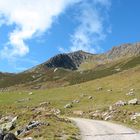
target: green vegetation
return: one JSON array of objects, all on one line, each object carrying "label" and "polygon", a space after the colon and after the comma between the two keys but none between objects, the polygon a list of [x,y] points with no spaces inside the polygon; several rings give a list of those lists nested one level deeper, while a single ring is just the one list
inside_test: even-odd
[{"label": "green vegetation", "polygon": [[[89,112],[99,110],[103,111],[108,109],[110,105],[112,105],[120,100],[127,101],[136,98],[140,99],[140,66],[132,69],[127,70],[123,72],[106,77],[88,82],[71,86],[44,90],[33,91],[33,95],[29,95],[29,91],[22,91],[8,92],[0,94],[0,110],[1,114],[5,114],[6,116],[9,112],[13,112],[14,115],[18,115],[19,117],[20,126],[24,126],[30,120],[34,119],[35,112],[30,111],[34,108],[38,108],[39,103],[48,101],[51,103],[47,109],[55,108],[61,110],[61,115],[71,117],[69,116],[74,116],[72,111],[80,110],[84,111],[84,117],[89,117]],[[48,118],[50,117],[43,117],[46,115],[42,112],[43,113],[39,114],[39,119],[50,122],[50,126],[42,127],[42,131],[36,132],[36,131],[30,135],[38,138],[45,137],[49,139],[59,139],[59,134],[65,135],[70,137],[75,137],[78,130],[70,123],[63,122],[59,121],[54,117]],[[139,105],[134,106],[128,105],[127,106],[119,107],[119,112],[116,116],[114,120],[124,124],[135,128],[140,129],[139,125],[130,120],[129,116],[122,115],[121,109],[123,112],[124,110],[132,112],[140,112],[140,108]],[[81,101],[79,103],[75,103],[71,109],[65,109],[64,106],[69,103],[76,99]],[[126,92],[127,94],[131,88],[135,89],[135,96],[126,96]],[[26,102],[16,102],[22,99],[26,99],[30,97],[30,100]],[[103,90],[99,91],[98,92],[97,88],[102,86]],[[89,100],[87,96],[92,96],[94,100]],[[112,91],[108,92],[109,89],[112,89]],[[86,96],[82,97],[83,94],[86,94]],[[47,110],[44,112],[47,113]],[[38,117],[35,117],[36,120]],[[75,139],[71,138],[69,139]]]},{"label": "green vegetation", "polygon": [[9,75],[2,78],[0,78],[0,88],[5,88],[11,86],[19,88],[28,88],[26,87],[32,88],[38,86],[43,86],[44,88],[61,87],[59,86],[72,85],[82,83],[88,81],[97,79],[111,75],[117,73],[121,72],[124,70],[128,70],[128,69],[136,67],[138,65],[139,65],[140,60],[140,56],[136,56],[138,57],[130,58],[127,60],[120,60],[115,62],[111,62],[103,65],[98,65],[93,69],[82,71],[75,71],[67,70],[60,68],[55,72],[54,73],[54,69],[48,69],[40,68],[38,71],[38,69],[35,71],[30,71],[13,75]]}]

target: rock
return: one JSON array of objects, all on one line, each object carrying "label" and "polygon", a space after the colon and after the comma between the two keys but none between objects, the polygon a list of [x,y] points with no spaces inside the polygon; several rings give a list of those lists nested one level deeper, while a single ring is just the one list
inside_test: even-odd
[{"label": "rock", "polygon": [[112,89],[108,89],[110,90],[106,90],[109,92],[114,91]]},{"label": "rock", "polygon": [[134,89],[130,89],[130,92],[134,92],[136,90]]},{"label": "rock", "polygon": [[139,100],[136,98],[134,99],[133,99],[129,101],[128,102],[129,105],[138,105],[139,104]]},{"label": "rock", "polygon": [[32,137],[28,137],[28,138],[21,139],[24,140],[33,140],[33,138]]},{"label": "rock", "polygon": [[18,140],[14,134],[13,133],[9,133],[5,135],[3,139],[4,140]]},{"label": "rock", "polygon": [[75,110],[77,111],[73,111],[74,116],[75,115],[81,116],[85,113],[84,112],[80,110]]},{"label": "rock", "polygon": [[94,98],[91,96],[88,97],[89,100]]},{"label": "rock", "polygon": [[[0,127],[2,131],[9,131],[15,128],[16,125],[16,122],[18,117],[14,117],[13,119],[11,116],[7,116],[2,118],[0,121],[2,124],[0,125]],[[5,122],[5,121],[10,121],[10,122]],[[5,122],[5,123],[4,122]]]},{"label": "rock", "polygon": [[114,70],[119,71],[122,70],[120,69],[122,68],[118,68]]},{"label": "rock", "polygon": [[47,123],[43,123],[38,121],[33,121],[29,122],[29,123],[26,127],[27,130],[30,130],[36,127],[43,125],[49,125]]},{"label": "rock", "polygon": [[46,106],[50,105],[50,102],[43,102],[38,105],[42,106]]},{"label": "rock", "polygon": [[62,112],[58,109],[52,109],[51,112],[55,115],[60,115],[61,113]]},{"label": "rock", "polygon": [[4,116],[6,117],[2,117],[0,120],[0,124],[5,123],[3,122],[8,122],[12,121],[13,117],[11,116]]},{"label": "rock", "polygon": [[130,121],[135,120],[136,120],[138,116],[139,117],[140,117],[140,113],[134,113],[136,114],[132,115],[130,119],[132,120]]},{"label": "rock", "polygon": [[118,106],[122,106],[127,105],[127,103],[121,100],[117,102],[113,105]]},{"label": "rock", "polygon": [[100,91],[104,89],[102,87],[98,87],[97,90]]},{"label": "rock", "polygon": [[107,116],[103,119],[106,121],[111,119],[113,117],[110,115],[108,116]]},{"label": "rock", "polygon": [[2,130],[0,128],[0,140],[3,140],[4,136],[4,134]]},{"label": "rock", "polygon": [[16,122],[18,118],[18,116],[17,116],[13,118],[11,122],[13,123],[17,123]]},{"label": "rock", "polygon": [[125,95],[130,96],[131,96],[135,95],[133,91],[131,91]]},{"label": "rock", "polygon": [[27,95],[32,95],[34,93],[31,92]]},{"label": "rock", "polygon": [[79,103],[81,101],[79,100],[73,100],[72,103]]},{"label": "rock", "polygon": [[72,108],[72,104],[67,104],[63,107],[66,108]]},{"label": "rock", "polygon": [[94,118],[100,118],[101,116],[101,112],[99,112],[98,110],[94,112],[90,112],[89,115]]},{"label": "rock", "polygon": [[54,71],[54,73],[59,69],[57,68],[55,68]]},{"label": "rock", "polygon": [[112,111],[113,110],[113,106],[109,106],[109,111]]},{"label": "rock", "polygon": [[0,128],[4,131],[9,131],[15,128],[15,124],[14,126],[12,122],[8,122],[10,123],[5,123],[1,125],[0,124]]},{"label": "rock", "polygon": [[37,127],[40,126],[44,125],[48,126],[50,124],[48,123],[44,123],[37,121],[33,121],[29,122],[29,123],[26,127],[16,131],[15,134],[15,135],[19,136],[18,135],[26,134],[31,131],[29,130],[33,130],[32,129]]}]

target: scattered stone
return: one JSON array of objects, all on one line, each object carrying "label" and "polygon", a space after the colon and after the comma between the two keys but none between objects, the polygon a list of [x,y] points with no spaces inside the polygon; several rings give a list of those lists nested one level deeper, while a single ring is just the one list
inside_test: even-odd
[{"label": "scattered stone", "polygon": [[89,100],[94,98],[91,96],[88,97]]},{"label": "scattered stone", "polygon": [[119,71],[122,69],[118,68],[114,70]]},{"label": "scattered stone", "polygon": [[52,109],[51,112],[55,115],[60,115],[61,113],[60,109]]},{"label": "scattered stone", "polygon": [[112,111],[113,110],[113,106],[109,106],[109,111]]},{"label": "scattered stone", "polygon": [[54,71],[54,73],[59,69],[57,68],[55,68]]},{"label": "scattered stone", "polygon": [[36,89],[36,90],[40,89],[42,85],[39,85],[31,87],[31,89]]},{"label": "scattered stone", "polygon": [[81,101],[79,100],[73,100],[72,103],[79,103]]},{"label": "scattered stone", "polygon": [[9,131],[15,128],[16,126],[17,117],[16,117],[14,118],[13,118],[11,122],[8,122],[0,125],[1,130],[4,131]]},{"label": "scattered stone", "polygon": [[90,112],[89,115],[94,118],[99,118],[101,116],[101,112],[99,112],[98,110],[94,112]]},{"label": "scattered stone", "polygon": [[104,89],[102,87],[98,87],[97,90],[100,91]]},{"label": "scattered stone", "polygon": [[81,116],[85,113],[84,112],[80,110],[75,110],[77,111],[73,111],[74,116],[75,115]]},{"label": "scattered stone", "polygon": [[106,91],[111,92],[114,90],[110,89]]},{"label": "scattered stone", "polygon": [[2,130],[0,128],[0,140],[3,140],[4,136],[4,134]]},{"label": "scattered stone", "polygon": [[133,91],[131,91],[125,95],[129,96],[134,96],[135,95]]},{"label": "scattered stone", "polygon": [[29,95],[32,95],[34,93],[30,92]]},{"label": "scattered stone", "polygon": [[63,107],[66,108],[72,108],[72,104],[67,104]]},{"label": "scattered stone", "polygon": [[9,133],[5,135],[3,139],[4,140],[18,140],[14,134],[13,133]]},{"label": "scattered stone", "polygon": [[136,90],[134,89],[130,89],[130,92],[134,92]]},{"label": "scattered stone", "polygon": [[106,121],[111,119],[113,117],[110,115],[108,116],[107,116],[103,119]]},{"label": "scattered stone", "polygon": [[140,102],[136,97],[135,99],[133,99],[129,101],[128,102],[129,105],[138,105]]},{"label": "scattered stone", "polygon": [[132,120],[130,121],[135,120],[136,120],[138,116],[139,117],[140,117],[140,113],[134,113],[136,114],[132,115],[130,119]]},{"label": "scattered stone", "polygon": [[46,106],[50,105],[50,102],[43,102],[38,105],[42,106]]},{"label": "scattered stone", "polygon": [[8,122],[12,121],[13,117],[11,116],[4,116],[6,117],[2,117],[0,120],[0,124],[5,123],[3,122]]},{"label": "scattered stone", "polygon": [[24,128],[20,130],[17,130],[15,133],[15,135],[19,136],[17,135],[22,135],[27,133],[34,128],[44,125],[48,126],[50,124],[48,123],[44,123],[37,121],[30,121],[32,122],[28,122],[30,123]]},{"label": "scattered stone", "polygon": [[127,105],[127,103],[121,100],[117,102],[113,105],[118,106],[122,106]]}]

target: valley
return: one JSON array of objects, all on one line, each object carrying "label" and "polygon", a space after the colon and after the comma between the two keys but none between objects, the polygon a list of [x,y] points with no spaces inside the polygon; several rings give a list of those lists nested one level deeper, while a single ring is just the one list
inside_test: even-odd
[{"label": "valley", "polygon": [[[8,129],[8,132],[16,133],[18,138],[25,140],[30,140],[30,138],[37,140],[72,140],[80,139],[80,133],[78,128],[68,119],[69,117],[82,118],[86,118],[96,120],[101,120],[118,123],[139,131],[140,129],[140,52],[140,43],[130,45],[128,44],[119,46],[104,54],[95,55],[80,51],[74,53],[58,55],[44,63],[26,71],[17,74],[3,73],[0,74],[0,126],[4,129]],[[12,128],[7,126],[7,123],[11,122],[16,116],[16,125]],[[24,128],[35,123],[39,124],[32,127],[24,132]],[[5,123],[5,126],[1,125]]]}]

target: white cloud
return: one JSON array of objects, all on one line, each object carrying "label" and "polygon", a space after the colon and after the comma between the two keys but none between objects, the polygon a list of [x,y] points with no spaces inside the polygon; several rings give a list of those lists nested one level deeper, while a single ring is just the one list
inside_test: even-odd
[{"label": "white cloud", "polygon": [[34,37],[34,35],[43,33],[45,31],[51,28],[52,24],[59,15],[69,6],[81,0],[11,0],[0,0],[0,23],[3,24],[11,25],[15,25],[15,29],[9,35],[9,41],[1,52],[1,56],[9,58],[10,57],[22,56],[26,55],[29,51],[29,48],[25,41]]},{"label": "white cloud", "polygon": [[71,51],[82,50],[91,52],[95,53],[99,48],[99,43],[105,39],[108,32],[107,31],[105,28],[104,23],[107,19],[106,19],[108,15],[107,16],[107,12],[111,4],[111,1],[109,0],[86,0],[82,2],[79,8],[78,20],[79,24],[74,33],[71,37],[72,46],[70,48]]}]

